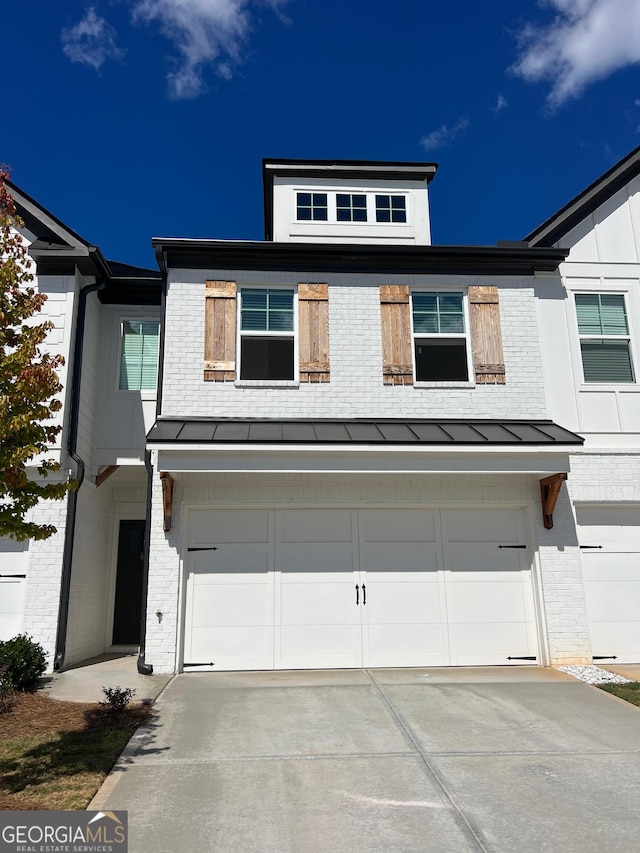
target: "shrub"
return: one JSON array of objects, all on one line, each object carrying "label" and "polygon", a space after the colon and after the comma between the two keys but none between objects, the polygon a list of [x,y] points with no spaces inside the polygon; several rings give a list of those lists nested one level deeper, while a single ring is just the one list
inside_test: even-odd
[{"label": "shrub", "polygon": [[0,667],[0,714],[9,712],[13,707],[15,700],[15,692],[8,678],[7,673],[8,668],[5,664]]},{"label": "shrub", "polygon": [[100,702],[99,705],[111,712],[116,713],[124,711],[129,703],[136,693],[136,689],[126,688],[121,688],[118,686],[111,688],[103,686],[102,690],[105,696],[105,700]]},{"label": "shrub", "polygon": [[29,690],[35,688],[40,677],[46,669],[46,657],[43,647],[25,634],[0,643],[0,666],[7,667],[3,679],[16,690]]}]

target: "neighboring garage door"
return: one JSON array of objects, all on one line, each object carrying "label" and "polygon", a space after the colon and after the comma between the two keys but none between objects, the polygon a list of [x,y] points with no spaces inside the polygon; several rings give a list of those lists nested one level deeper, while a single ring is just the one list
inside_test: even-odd
[{"label": "neighboring garage door", "polygon": [[9,639],[21,632],[28,559],[28,542],[17,542],[3,536],[0,540],[0,642]]},{"label": "neighboring garage door", "polygon": [[619,662],[640,662],[640,507],[595,507],[583,506],[577,508],[578,533],[581,550],[586,600],[591,632],[593,657],[606,659],[615,656]]},{"label": "neighboring garage door", "polygon": [[302,510],[199,510],[191,513],[192,540],[188,553],[184,664],[186,669],[294,669],[494,664],[535,661],[537,644],[530,562],[524,543],[524,525],[520,510],[397,510],[308,509]]}]

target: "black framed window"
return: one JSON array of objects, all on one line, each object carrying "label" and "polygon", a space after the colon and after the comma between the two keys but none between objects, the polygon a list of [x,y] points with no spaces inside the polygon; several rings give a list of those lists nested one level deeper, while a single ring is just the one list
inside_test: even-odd
[{"label": "black framed window", "polygon": [[365,194],[336,194],[336,213],[338,221],[367,222],[367,207]]},{"label": "black framed window", "polygon": [[380,195],[376,194],[376,222],[389,222],[406,223],[407,219],[406,212],[406,197],[403,195]]},{"label": "black framed window", "polygon": [[297,195],[297,219],[300,221],[327,221],[327,193],[321,193],[299,192]]}]

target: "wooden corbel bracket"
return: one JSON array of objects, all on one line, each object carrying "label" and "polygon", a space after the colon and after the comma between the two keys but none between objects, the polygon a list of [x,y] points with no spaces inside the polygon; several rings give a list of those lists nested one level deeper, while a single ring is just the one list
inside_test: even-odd
[{"label": "wooden corbel bracket", "polygon": [[166,532],[171,530],[173,489],[174,483],[173,477],[167,472],[160,472],[160,477],[162,484],[163,506],[163,530]]},{"label": "wooden corbel bracket", "polygon": [[113,474],[117,471],[120,466],[118,465],[109,465],[101,468],[96,478],[95,482],[97,488],[101,485]]},{"label": "wooden corbel bracket", "polygon": [[558,498],[563,481],[566,481],[568,477],[567,473],[560,473],[544,478],[540,481],[542,505],[543,521],[544,526],[547,530],[553,528],[553,514]]}]

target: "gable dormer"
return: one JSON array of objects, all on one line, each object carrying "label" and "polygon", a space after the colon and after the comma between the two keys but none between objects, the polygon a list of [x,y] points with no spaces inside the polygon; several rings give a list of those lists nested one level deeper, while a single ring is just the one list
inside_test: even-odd
[{"label": "gable dormer", "polygon": [[428,186],[435,174],[438,165],[424,162],[404,163],[372,161],[264,159],[263,164],[265,219],[265,239],[274,242],[301,242],[354,243],[400,245],[431,245]]}]

